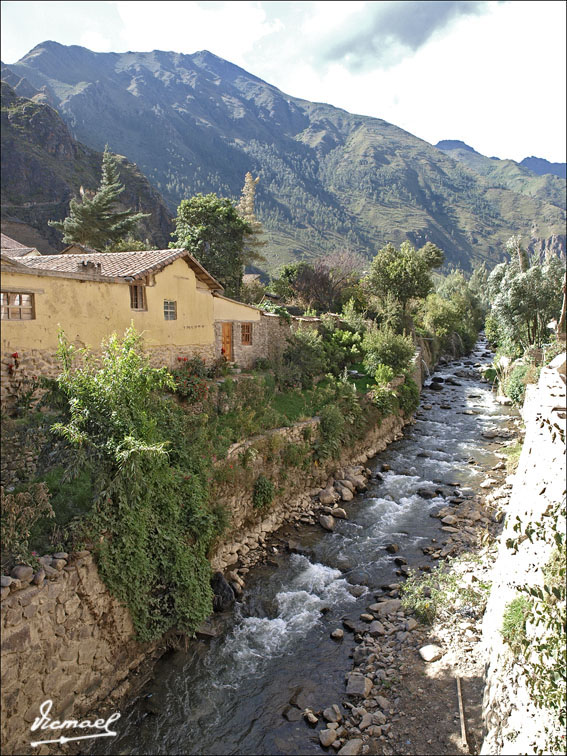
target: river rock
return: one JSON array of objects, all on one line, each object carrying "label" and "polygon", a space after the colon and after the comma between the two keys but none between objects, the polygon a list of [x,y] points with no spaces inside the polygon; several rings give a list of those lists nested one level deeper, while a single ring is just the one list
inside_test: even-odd
[{"label": "river rock", "polygon": [[338,752],[338,756],[358,756],[360,753],[362,748],[363,742],[361,739],[352,739],[347,742]]},{"label": "river rock", "polygon": [[308,709],[306,709],[303,713],[305,720],[313,727],[317,725],[319,720],[312,710]]},{"label": "river rock", "polygon": [[346,694],[350,696],[358,696],[366,698],[372,689],[372,681],[360,673],[357,672],[353,672],[348,675]]},{"label": "river rock", "polygon": [[402,603],[400,599],[390,599],[385,601],[373,604],[369,608],[370,611],[382,617],[400,610]]},{"label": "river rock", "polygon": [[486,478],[479,486],[480,488],[485,489],[490,487],[494,485],[498,482],[496,479],[492,478]]},{"label": "river rock", "polygon": [[333,516],[329,515],[320,515],[319,519],[319,523],[325,530],[332,531],[334,530],[335,520]]},{"label": "river rock", "polygon": [[368,633],[373,636],[381,635],[381,636],[385,635],[386,631],[382,623],[377,620],[373,620],[375,621],[371,622],[368,628]]},{"label": "river rock", "polygon": [[434,644],[429,644],[419,649],[419,653],[422,659],[426,662],[433,662],[438,660],[444,655],[444,651],[438,646]]},{"label": "river rock", "polygon": [[337,507],[332,510],[332,516],[336,518],[343,519],[348,519],[348,517],[346,511],[342,508]]},{"label": "river rock", "polygon": [[398,552],[399,550],[399,545],[395,543],[390,543],[385,547],[387,552],[393,554]]},{"label": "river rock", "polygon": [[235,603],[235,595],[232,588],[224,576],[221,572],[215,572],[212,577],[210,583],[214,594],[213,601],[213,607],[214,611],[219,612],[227,611]]},{"label": "river rock", "polygon": [[354,498],[354,494],[353,493],[350,489],[343,486],[339,486],[338,488],[338,492],[340,496],[341,500],[346,502],[350,501]]},{"label": "river rock", "polygon": [[319,732],[319,737],[320,742],[323,747],[329,747],[336,739],[336,735],[334,730],[328,729],[323,730]]},{"label": "river rock", "polygon": [[2,575],[0,579],[0,586],[3,588],[9,588],[13,581],[12,577]]},{"label": "river rock", "polygon": [[295,722],[300,721],[303,717],[303,712],[299,709],[294,706],[289,705],[284,708],[282,714],[287,720],[291,722]]},{"label": "river rock", "polygon": [[338,628],[331,632],[330,637],[334,640],[342,640],[344,636],[344,632],[342,629]]},{"label": "river rock", "polygon": [[427,388],[434,391],[443,391],[444,387],[441,383],[435,382],[436,383],[431,383]]},{"label": "river rock", "polygon": [[327,488],[322,490],[319,494],[319,500],[321,504],[326,506],[334,504],[337,497],[336,491]]},{"label": "river rock", "polygon": [[444,517],[441,521],[444,525],[453,526],[457,524],[458,522],[458,518],[453,515],[448,515]]},{"label": "river rock", "polygon": [[416,492],[419,497],[426,499],[434,499],[437,495],[436,489],[432,487],[427,487],[423,486],[418,488]]},{"label": "river rock", "polygon": [[343,716],[337,704],[335,704],[330,707],[326,708],[323,712],[323,716],[327,722],[333,723],[337,723],[342,722]]}]

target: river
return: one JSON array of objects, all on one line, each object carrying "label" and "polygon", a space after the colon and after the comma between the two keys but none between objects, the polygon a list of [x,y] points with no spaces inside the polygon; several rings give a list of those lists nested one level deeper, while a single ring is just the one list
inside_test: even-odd
[{"label": "river", "polygon": [[[500,441],[480,435],[490,426],[513,422],[517,412],[496,402],[489,384],[481,382],[478,366],[492,361],[485,342],[481,338],[471,356],[442,366],[432,377],[443,380],[441,391],[424,388],[415,423],[406,427],[404,437],[367,463],[373,471],[368,490],[346,505],[349,520],[338,520],[333,533],[312,525],[285,531],[301,544],[300,553],[290,553],[282,545],[267,564],[259,565],[248,572],[245,590],[218,638],[192,641],[187,650],[170,652],[157,663],[151,682],[122,711],[122,717],[115,725],[120,735],[110,743],[93,746],[92,754],[322,754],[318,736],[304,721],[300,710],[308,705],[316,711],[344,699],[345,675],[352,667],[353,634],[346,632],[340,643],[329,636],[347,618],[358,618],[383,587],[400,582],[399,567],[393,560],[401,555],[410,566],[432,564],[421,550],[435,538],[442,544],[441,523],[430,515],[447,503],[447,497],[474,494],[489,469],[499,461]],[[427,500],[417,493],[419,488],[434,486],[443,493]],[[394,556],[385,549],[392,542],[400,549]],[[384,480],[375,479],[378,471]]]}]

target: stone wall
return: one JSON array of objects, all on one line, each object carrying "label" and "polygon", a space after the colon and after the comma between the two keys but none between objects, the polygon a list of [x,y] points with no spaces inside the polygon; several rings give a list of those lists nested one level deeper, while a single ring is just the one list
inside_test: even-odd
[{"label": "stone wall", "polygon": [[[297,468],[287,469],[283,481],[281,475],[282,469],[279,461],[270,462],[260,456],[250,463],[245,475],[238,481],[218,486],[214,497],[227,508],[230,518],[230,531],[228,536],[218,543],[211,558],[211,564],[214,570],[222,571],[246,555],[250,550],[262,545],[267,536],[286,522],[296,520],[313,506],[313,497],[332,483],[340,469],[348,465],[364,464],[371,458],[402,436],[402,430],[407,420],[391,414],[367,433],[365,437],[344,451],[340,458],[312,466],[308,471]],[[229,451],[228,463],[233,460],[236,467],[240,456],[249,446],[274,448],[281,448],[287,443],[302,443],[306,429],[312,438],[316,436],[319,420],[315,418],[288,428],[277,429],[242,444],[236,444]],[[252,494],[253,483],[261,473],[277,483],[278,491],[274,501],[267,511],[257,510],[254,506]]]},{"label": "stone wall", "polygon": [[43,559],[41,568],[35,572],[31,567],[14,568],[19,578],[3,577],[1,612],[2,640],[1,652],[2,682],[1,745],[4,754],[50,753],[47,747],[32,749],[29,744],[34,738],[29,728],[39,713],[39,707],[47,698],[53,701],[52,717],[60,720],[90,715],[91,719],[98,718],[102,706],[121,699],[129,688],[128,675],[153,653],[159,654],[159,645],[141,644],[133,639],[133,627],[128,611],[111,596],[102,582],[89,551],[71,555],[61,554]]},{"label": "stone wall", "polygon": [[[319,328],[320,318],[307,318],[291,316],[290,321],[276,314],[262,312],[260,320],[255,322],[245,321],[232,321],[232,333],[233,361],[243,368],[248,369],[253,367],[257,359],[261,358],[269,360],[273,364],[280,359],[287,345],[287,339],[292,332],[298,328]],[[217,355],[221,355],[222,341],[222,325],[224,321],[215,321],[215,347]],[[242,344],[241,327],[244,323],[249,324],[252,330],[252,341],[250,345]]]},{"label": "stone wall", "polygon": [[[525,440],[514,482],[496,562],[493,569],[493,584],[483,623],[483,640],[488,661],[483,711],[486,734],[481,754],[546,753],[544,728],[550,724],[547,713],[532,703],[522,666],[501,635],[504,614],[509,603],[519,595],[517,586],[541,586],[544,581],[542,571],[554,547],[550,539],[542,537],[542,525],[536,528],[534,540],[525,539],[519,545],[516,553],[506,546],[507,539],[517,539],[520,534],[513,529],[518,516],[524,527],[529,523],[545,523],[545,510],[565,500],[565,438],[556,429],[565,428],[565,354],[542,370],[538,385],[528,385],[522,414],[526,428]],[[527,635],[534,637],[541,633],[541,627],[527,627]],[[559,527],[564,530],[564,521]]]},{"label": "stone wall", "polygon": [[[3,409],[11,410],[19,403],[28,391],[36,384],[39,377],[54,378],[61,373],[61,365],[53,351],[34,349],[21,349],[15,352],[3,352],[0,359],[0,404]],[[149,356],[151,365],[156,368],[165,367],[172,369],[178,365],[178,358],[199,356],[209,363],[215,359],[215,345],[211,343],[207,345],[181,345],[153,346],[145,345],[144,350]]]}]

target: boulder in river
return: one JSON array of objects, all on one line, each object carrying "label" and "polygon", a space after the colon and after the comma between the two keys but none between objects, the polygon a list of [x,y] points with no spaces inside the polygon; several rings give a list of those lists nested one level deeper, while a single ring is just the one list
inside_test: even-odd
[{"label": "boulder in river", "polygon": [[319,520],[320,525],[326,530],[333,531],[335,524],[335,520],[333,516],[329,515],[320,515]]},{"label": "boulder in river", "polygon": [[210,584],[214,594],[213,601],[213,607],[214,611],[219,612],[227,611],[234,604],[235,598],[234,591],[224,576],[221,572],[215,572],[212,577]]},{"label": "boulder in river", "polygon": [[358,696],[366,698],[369,694],[372,688],[372,681],[360,673],[356,672],[351,672],[347,678],[347,687],[346,694],[350,696]]}]

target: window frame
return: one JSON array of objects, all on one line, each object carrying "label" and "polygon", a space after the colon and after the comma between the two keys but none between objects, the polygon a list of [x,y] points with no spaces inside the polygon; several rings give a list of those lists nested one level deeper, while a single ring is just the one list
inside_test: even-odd
[{"label": "window frame", "polygon": [[[164,316],[164,320],[168,321],[172,321],[177,320],[177,300],[168,300],[164,299],[164,310],[163,308]],[[173,305],[173,310],[169,309],[169,305]]]},{"label": "window frame", "polygon": [[[27,321],[36,319],[35,300],[35,296],[33,292],[27,291],[13,291],[1,290],[0,304],[1,308],[0,319],[15,322]],[[12,297],[29,297],[29,305],[19,304],[11,304]],[[30,317],[22,317],[22,311],[30,313]],[[10,313],[18,311],[19,317],[12,317]],[[6,297],[6,303],[4,303],[4,297]]]},{"label": "window frame", "polygon": [[[134,283],[136,284],[130,284],[129,288],[130,296],[130,308],[133,310],[138,312],[143,311],[147,311],[147,305],[146,288],[144,284]],[[134,300],[138,298],[139,293],[141,293],[142,305],[140,306],[134,306]]]},{"label": "window frame", "polygon": [[252,334],[253,332],[252,323],[241,323],[241,345],[246,346],[252,346]]}]

